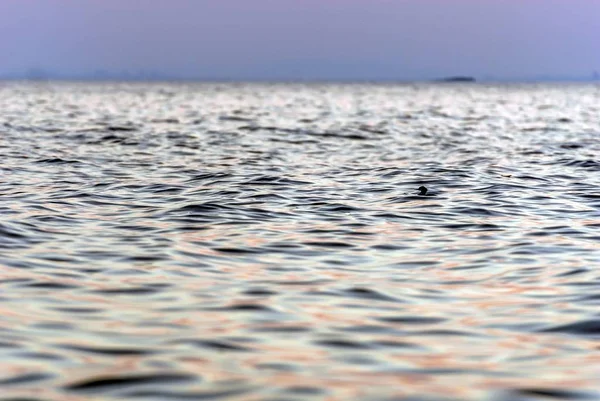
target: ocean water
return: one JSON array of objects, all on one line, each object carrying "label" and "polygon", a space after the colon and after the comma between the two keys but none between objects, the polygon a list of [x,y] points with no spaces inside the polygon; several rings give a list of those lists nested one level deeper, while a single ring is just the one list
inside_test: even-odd
[{"label": "ocean water", "polygon": [[462,401],[600,400],[600,85],[573,85],[173,84],[2,83],[0,87],[0,401],[208,400],[269,401],[297,400]]}]

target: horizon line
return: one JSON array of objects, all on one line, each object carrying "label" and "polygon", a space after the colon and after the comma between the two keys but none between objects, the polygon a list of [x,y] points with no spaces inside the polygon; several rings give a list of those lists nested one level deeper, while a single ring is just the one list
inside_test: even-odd
[{"label": "horizon line", "polygon": [[442,84],[452,85],[461,84],[512,83],[600,83],[600,79],[587,77],[565,77],[561,76],[549,77],[495,78],[497,77],[475,78],[468,80],[454,80],[455,77],[441,78],[422,78],[418,79],[394,78],[363,78],[359,77],[353,78],[255,78],[249,77],[245,78],[215,77],[136,77],[119,75],[103,77],[83,76],[79,75],[40,77],[14,76],[0,76],[0,82],[71,82],[94,83],[368,83],[413,84]]}]

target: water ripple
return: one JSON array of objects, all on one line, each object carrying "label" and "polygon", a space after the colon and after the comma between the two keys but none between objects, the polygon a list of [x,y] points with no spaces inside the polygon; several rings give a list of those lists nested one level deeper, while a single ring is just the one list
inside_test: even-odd
[{"label": "water ripple", "polygon": [[96,399],[143,400],[486,400],[599,399],[600,281],[600,234],[599,87],[594,85],[548,86],[541,85],[215,84],[116,84],[26,83],[0,86],[0,177],[0,401],[35,401]]}]

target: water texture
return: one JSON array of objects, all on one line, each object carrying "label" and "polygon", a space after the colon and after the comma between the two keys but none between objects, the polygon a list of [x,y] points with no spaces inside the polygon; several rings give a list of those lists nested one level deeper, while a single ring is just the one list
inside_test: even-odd
[{"label": "water texture", "polygon": [[600,388],[600,86],[245,84],[0,84],[0,401],[209,400],[279,401],[288,400],[447,400],[599,400]]}]

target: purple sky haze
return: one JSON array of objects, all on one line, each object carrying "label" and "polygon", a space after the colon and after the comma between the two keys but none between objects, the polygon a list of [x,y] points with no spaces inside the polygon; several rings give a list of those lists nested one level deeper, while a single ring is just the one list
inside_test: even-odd
[{"label": "purple sky haze", "polygon": [[0,75],[37,69],[70,74],[88,73],[98,70],[117,72],[143,70],[184,77],[251,79],[424,79],[452,75],[474,75],[479,77],[516,78],[539,76],[591,76],[594,70],[600,70],[600,0],[0,0]]}]

